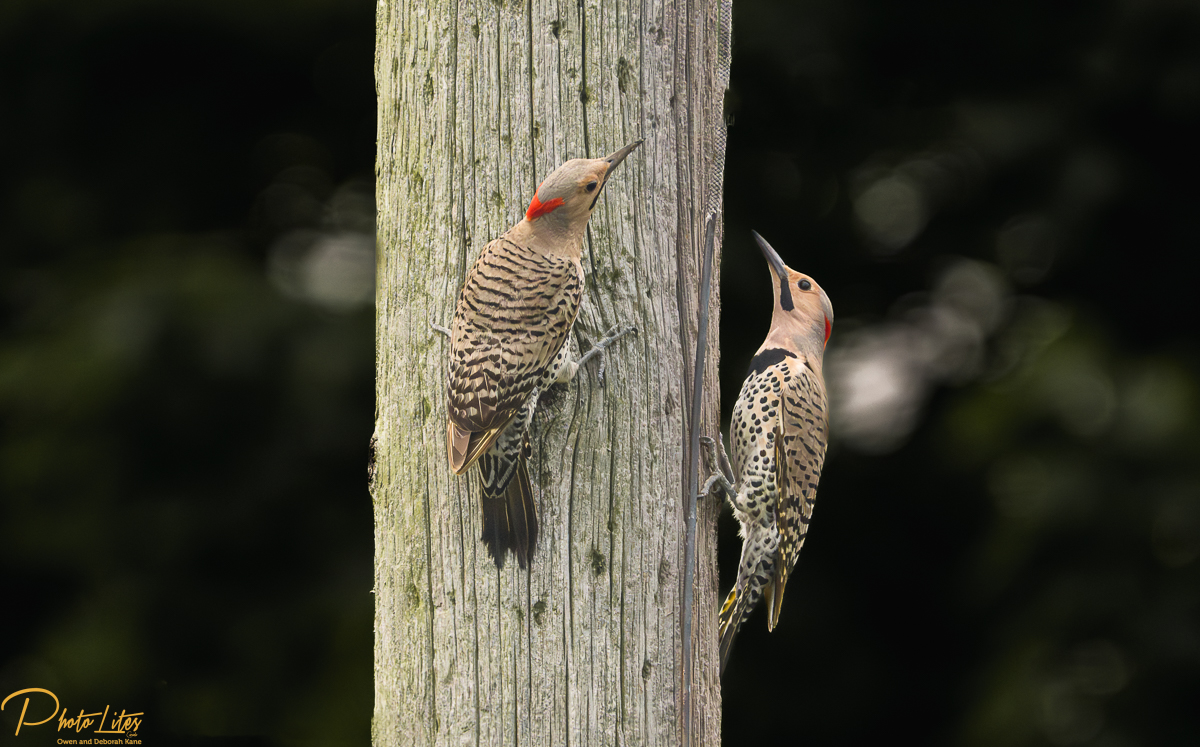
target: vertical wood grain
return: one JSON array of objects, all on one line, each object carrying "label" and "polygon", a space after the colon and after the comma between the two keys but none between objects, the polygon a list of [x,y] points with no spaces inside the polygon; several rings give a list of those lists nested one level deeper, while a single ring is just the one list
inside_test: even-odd
[{"label": "vertical wood grain", "polygon": [[[694,362],[706,188],[714,166],[714,129],[722,115],[723,84],[714,78],[716,2],[438,2],[385,0],[378,5],[376,73],[379,100],[376,460],[372,485],[376,528],[376,700],[374,745],[674,745],[680,744],[681,620],[691,370]],[[591,363],[536,416],[531,470],[542,528],[532,570],[526,573],[511,561],[498,573],[479,540],[478,479],[449,473],[445,448],[447,343],[427,322],[448,323],[463,276],[483,244],[519,220],[539,180],[567,158],[604,155],[639,137],[646,141],[615,173],[592,219],[583,252],[588,292],[575,330],[580,353],[616,323],[635,323],[640,333],[613,346],[602,387]],[[694,619],[693,744],[718,744],[720,705],[716,651],[715,504],[700,503]],[[717,431],[718,277],[714,277],[702,429]]]}]

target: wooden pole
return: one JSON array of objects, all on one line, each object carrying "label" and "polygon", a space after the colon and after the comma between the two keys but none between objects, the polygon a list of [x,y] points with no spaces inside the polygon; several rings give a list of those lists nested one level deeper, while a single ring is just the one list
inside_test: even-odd
[{"label": "wooden pole", "polygon": [[[376,69],[379,98],[376,458],[371,482],[376,521],[376,695],[374,745],[718,745],[720,705],[716,650],[715,502],[702,501],[697,509],[690,647],[683,641],[689,470],[694,461],[691,407],[706,215],[714,210],[710,186],[723,169],[722,104],[725,79],[713,72],[723,50],[718,2],[442,2],[382,0],[379,4]],[[479,539],[478,478],[451,475],[445,448],[447,343],[427,323],[448,323],[464,274],[483,244],[519,220],[539,180],[567,158],[606,154],[639,137],[647,141],[614,173],[591,223],[583,254],[588,290],[575,331],[581,352],[616,324],[636,323],[640,333],[611,347],[603,387],[592,365],[542,407],[535,421],[532,472],[542,531],[530,573],[510,562],[498,573]],[[718,224],[699,427],[707,435],[719,429],[717,387],[720,235]]]}]

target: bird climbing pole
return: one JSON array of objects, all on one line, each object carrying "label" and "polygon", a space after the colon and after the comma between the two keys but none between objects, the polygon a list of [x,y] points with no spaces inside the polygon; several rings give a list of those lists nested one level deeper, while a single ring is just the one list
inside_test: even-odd
[{"label": "bird climbing pole", "polygon": [[[695,385],[702,269],[707,249],[719,269],[720,222],[709,245],[705,220],[718,213],[724,158],[723,97],[727,79],[729,8],[717,0],[613,2],[379,0],[377,14],[376,74],[378,97],[377,415],[371,481],[375,521],[375,745],[715,745],[719,743],[720,697],[717,671],[715,501],[700,501],[689,534],[698,432],[717,433],[718,273],[713,269],[700,390]],[[582,253],[588,288],[575,331],[579,353],[617,324],[635,323],[639,333],[610,347],[603,384],[594,363],[546,397],[534,421],[531,472],[542,527],[530,572],[510,561],[498,572],[480,541],[477,475],[452,476],[446,451],[446,340],[429,326],[449,322],[464,274],[482,246],[520,219],[540,179],[568,158],[604,155],[639,137],[646,141],[614,174],[591,221]]]}]

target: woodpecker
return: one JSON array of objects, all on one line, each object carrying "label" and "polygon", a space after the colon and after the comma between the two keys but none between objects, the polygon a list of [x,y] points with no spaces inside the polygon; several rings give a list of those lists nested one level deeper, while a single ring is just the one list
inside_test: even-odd
[{"label": "woodpecker", "polygon": [[723,449],[706,438],[712,474],[701,492],[708,493],[716,486],[730,499],[743,542],[737,580],[719,611],[720,665],[723,672],[733,640],[744,619],[761,597],[766,596],[769,631],[777,626],[785,587],[807,533],[826,451],[828,422],[828,406],[822,371],[823,353],[831,333],[834,314],[829,297],[813,278],[788,268],[774,249],[757,232],[751,232],[771,267],[774,307],[769,333],[751,362],[749,372],[735,404],[730,427],[733,459],[732,470]]},{"label": "woodpecker", "polygon": [[536,545],[539,524],[526,462],[531,454],[529,428],[540,394],[553,383],[571,380],[579,367],[633,327],[608,335],[576,362],[571,356],[571,335],[583,296],[582,241],[590,217],[612,172],[642,141],[638,140],[603,158],[570,160],[555,169],[537,188],[523,219],[485,246],[467,274],[450,327],[447,446],[451,471],[460,475],[478,461],[482,480],[482,539],[497,567],[502,569],[508,550],[513,552],[521,568],[527,569]]}]

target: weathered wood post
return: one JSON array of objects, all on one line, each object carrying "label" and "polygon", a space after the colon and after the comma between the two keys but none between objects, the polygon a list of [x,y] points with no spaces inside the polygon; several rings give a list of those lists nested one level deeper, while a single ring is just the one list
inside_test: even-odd
[{"label": "weathered wood post", "polygon": [[[699,504],[689,649],[683,639],[686,518],[692,441],[689,429],[706,211],[717,210],[724,153],[722,102],[725,78],[716,72],[719,55],[727,55],[727,19],[716,0],[547,2],[379,0],[377,29],[378,145],[377,417],[372,487],[376,534],[376,695],[373,734],[374,745],[714,745],[719,742],[714,501]],[[591,364],[537,416],[531,468],[542,528],[532,570],[524,573],[511,561],[498,573],[479,540],[478,479],[452,476],[447,464],[445,389],[447,343],[428,322],[448,323],[463,276],[483,244],[519,220],[540,179],[565,159],[607,153],[641,136],[646,141],[615,173],[591,222],[583,256],[589,284],[575,333],[583,351],[615,323],[635,323],[640,333],[613,346],[602,387]],[[716,282],[714,277],[700,426],[706,434],[718,430]]]}]

